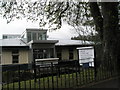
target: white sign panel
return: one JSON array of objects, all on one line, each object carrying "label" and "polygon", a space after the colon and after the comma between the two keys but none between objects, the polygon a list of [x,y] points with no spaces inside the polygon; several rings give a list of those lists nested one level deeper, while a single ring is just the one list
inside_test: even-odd
[{"label": "white sign panel", "polygon": [[93,59],[94,57],[94,48],[92,47],[80,47],[82,48],[77,48],[79,51],[79,60],[82,59]]}]

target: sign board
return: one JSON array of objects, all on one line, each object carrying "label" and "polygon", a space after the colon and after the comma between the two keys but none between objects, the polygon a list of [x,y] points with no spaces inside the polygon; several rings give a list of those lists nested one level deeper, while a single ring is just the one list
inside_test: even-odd
[{"label": "sign board", "polygon": [[79,60],[82,59],[93,59],[94,57],[94,49],[91,45],[91,47],[83,47],[77,48],[79,53]]},{"label": "sign board", "polygon": [[92,46],[88,46],[90,47],[83,47],[77,48],[78,50],[79,60],[79,64],[82,65],[86,63],[89,63],[89,66],[94,66],[94,47]]}]

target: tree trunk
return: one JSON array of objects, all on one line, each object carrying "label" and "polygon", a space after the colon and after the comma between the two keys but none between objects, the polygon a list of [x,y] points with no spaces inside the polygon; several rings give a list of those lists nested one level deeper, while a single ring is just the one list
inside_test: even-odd
[{"label": "tree trunk", "polygon": [[[113,3],[109,2],[104,2],[101,4],[102,6],[103,22],[103,58],[104,62],[111,62],[111,64],[113,63],[117,64],[117,57],[119,53],[118,52],[120,44],[118,41],[118,30],[119,32],[118,25],[118,20],[119,22],[118,15],[118,8],[117,10],[118,3],[116,2],[111,2]],[[105,64],[106,66],[106,63]]]},{"label": "tree trunk", "polygon": [[89,4],[92,17],[93,17],[96,28],[96,30],[98,33],[99,37],[102,43],[103,37],[103,20],[102,16],[100,12],[100,10],[98,6],[97,2],[90,2]]},{"label": "tree trunk", "polygon": [[[117,66],[115,69],[120,66],[119,64],[120,62],[120,53],[119,55],[120,47],[120,32],[118,26],[118,20],[119,22],[118,15],[118,3],[116,2],[102,2],[101,5],[102,12],[100,12],[100,10],[98,6],[97,2],[90,2],[90,8],[91,14],[93,17],[95,24],[97,28],[95,29],[99,30],[98,32],[102,41],[103,51],[103,57],[102,59],[104,63],[102,65],[106,68],[108,68],[106,64],[107,64],[109,63],[107,62],[111,62],[108,64],[114,64],[113,63]],[[119,63],[118,64],[118,65],[115,64]]]}]

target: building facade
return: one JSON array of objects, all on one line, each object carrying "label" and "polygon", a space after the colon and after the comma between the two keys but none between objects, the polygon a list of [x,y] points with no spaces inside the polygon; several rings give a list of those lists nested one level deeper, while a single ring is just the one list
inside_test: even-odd
[{"label": "building facade", "polygon": [[39,29],[26,29],[26,31],[22,34],[20,38],[16,37],[14,37],[15,35],[11,38],[8,37],[11,35],[5,36],[8,38],[4,38],[0,40],[0,44],[2,49],[1,50],[1,63],[2,65],[17,64],[26,64],[33,63],[35,59],[52,58],[56,57],[55,56],[55,43],[59,42],[56,40],[47,40],[47,30]]},{"label": "building facade", "polygon": [[78,52],[77,48],[80,47],[90,46],[93,44],[91,42],[78,40],[59,40],[58,44],[57,42],[55,46],[56,50],[56,54],[60,61],[61,60],[78,60]]},{"label": "building facade", "polygon": [[8,34],[3,36],[3,39],[0,40],[1,51],[0,55],[1,59],[1,62],[0,62],[2,65],[19,64],[28,64],[35,63],[35,59],[40,59],[55,58],[59,58],[59,60],[78,60],[78,53],[77,48],[80,47],[87,46],[91,45],[90,42],[77,40],[59,40],[59,43],[58,40],[48,40],[47,37],[47,30],[39,29],[26,29],[26,31],[22,33],[21,37],[19,37],[19,38],[15,35],[12,36]]}]

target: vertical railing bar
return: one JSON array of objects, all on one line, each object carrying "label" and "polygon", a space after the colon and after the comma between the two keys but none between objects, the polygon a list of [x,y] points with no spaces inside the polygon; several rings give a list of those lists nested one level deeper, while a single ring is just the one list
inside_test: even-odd
[{"label": "vertical railing bar", "polygon": [[64,73],[65,85],[64,85],[66,89],[66,66],[64,66],[64,70],[65,72]]},{"label": "vertical railing bar", "polygon": [[87,84],[87,68],[86,66],[84,70],[86,71],[84,71],[85,77],[85,84]]},{"label": "vertical railing bar", "polygon": [[14,90],[14,70],[12,74],[13,82],[12,81],[13,84],[13,90]]},{"label": "vertical railing bar", "polygon": [[81,87],[81,69],[80,71],[81,67],[79,64],[78,69],[79,73],[78,71],[79,75],[79,84]]},{"label": "vertical railing bar", "polygon": [[88,74],[88,84],[90,81],[90,72],[91,66],[90,68],[91,61],[89,64],[87,74],[88,72],[87,76]]},{"label": "vertical railing bar", "polygon": [[45,84],[44,77],[45,79],[44,74],[45,76],[45,70],[44,72],[45,68],[44,66],[42,69],[43,76],[42,74],[43,86],[44,90],[45,90]]},{"label": "vertical railing bar", "polygon": [[[25,90],[26,90],[26,75],[23,76],[25,76],[24,79],[24,86]],[[24,74],[26,74],[26,70],[24,70]]]},{"label": "vertical railing bar", "polygon": [[59,65],[55,66],[56,70],[55,74],[56,72],[56,84],[57,82],[56,86],[57,90],[59,86],[58,85],[58,73],[59,75],[58,70],[58,66]]},{"label": "vertical railing bar", "polygon": [[49,82],[49,75],[50,77],[49,73],[50,74],[49,70],[50,66],[48,66],[47,69],[48,75],[47,76],[48,88],[49,89],[50,88],[49,85],[50,87]]},{"label": "vertical railing bar", "polygon": [[76,74],[75,72],[76,76],[75,74],[76,78],[76,86],[78,86],[78,73],[77,75],[78,69],[77,70],[78,67],[77,62],[75,62],[75,67],[76,71],[75,69]]},{"label": "vertical railing bar", "polygon": [[61,75],[60,73],[61,85],[61,89],[63,85],[62,84],[62,73],[63,69],[62,71],[63,66],[61,65],[60,69]]},{"label": "vertical railing bar", "polygon": [[83,81],[82,79],[83,83],[84,85],[85,83],[85,79],[84,75],[85,77],[84,72],[84,68],[82,68],[82,75]]},{"label": "vertical railing bar", "polygon": [[94,81],[92,79],[92,71],[91,71],[93,67],[92,64],[92,62],[90,63],[91,67],[89,67],[89,82],[90,82]]},{"label": "vertical railing bar", "polygon": [[68,71],[68,82],[69,80],[68,88],[70,88],[70,66],[68,66],[69,70]]},{"label": "vertical railing bar", "polygon": [[21,89],[20,78],[20,65],[18,65],[18,69],[19,81],[18,82],[19,86],[19,90]]},{"label": "vertical railing bar", "polygon": [[[102,75],[103,77],[102,73],[103,75],[103,65],[100,67],[100,79],[98,80],[102,80],[103,79]],[[102,63],[103,64],[103,60]]]},{"label": "vertical railing bar", "polygon": [[104,73],[105,69],[105,62],[103,62],[104,64],[102,67],[102,75],[103,79],[101,80],[104,80],[105,76],[105,71]]},{"label": "vertical railing bar", "polygon": [[9,90],[9,71],[6,71],[7,75],[7,90]]},{"label": "vertical railing bar", "polygon": [[71,67],[73,67],[72,74],[72,78],[73,88],[74,86],[74,66]]},{"label": "vertical railing bar", "polygon": [[39,65],[38,71],[39,77],[38,82],[38,86],[39,90],[40,90],[40,83],[41,85],[40,81],[41,77],[40,73],[40,69],[41,69]]},{"label": "vertical railing bar", "polygon": [[54,90],[54,82],[53,71],[53,62],[51,62],[51,66],[52,78],[52,89]]},{"label": "vertical railing bar", "polygon": [[110,76],[110,60],[108,63],[108,70],[109,68],[108,73],[108,79]]},{"label": "vertical railing bar", "polygon": [[87,74],[87,83],[89,83],[89,65],[86,72]]},{"label": "vertical railing bar", "polygon": [[[31,77],[29,80],[30,90],[31,90]],[[30,73],[30,68],[29,71]]]},{"label": "vertical railing bar", "polygon": [[34,66],[34,81],[33,79],[34,83],[34,90],[36,90],[37,77],[37,67],[35,63]]},{"label": "vertical railing bar", "polygon": [[[112,65],[111,61],[109,62],[110,68],[111,69]],[[110,76],[111,77],[112,77],[112,73],[111,75],[112,70],[110,70],[110,74],[109,72]]]}]

